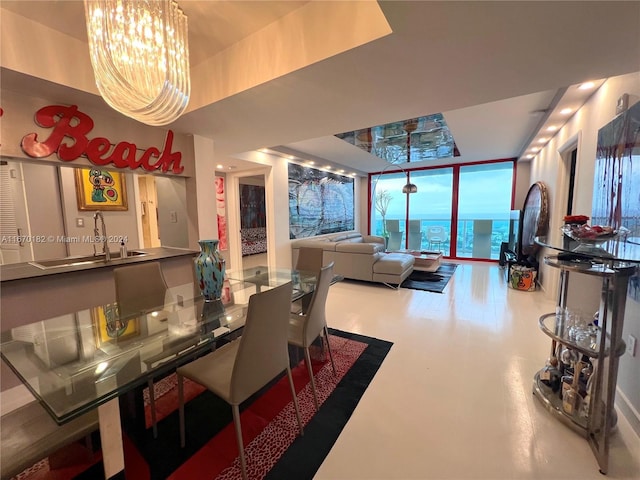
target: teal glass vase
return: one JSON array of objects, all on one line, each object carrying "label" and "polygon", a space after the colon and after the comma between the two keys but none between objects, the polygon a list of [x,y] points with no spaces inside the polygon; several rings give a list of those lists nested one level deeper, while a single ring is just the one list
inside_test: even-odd
[{"label": "teal glass vase", "polygon": [[200,240],[199,243],[201,251],[194,261],[196,277],[202,294],[207,302],[220,300],[224,283],[225,269],[225,261],[218,250],[218,246],[219,240],[215,239],[211,240]]}]

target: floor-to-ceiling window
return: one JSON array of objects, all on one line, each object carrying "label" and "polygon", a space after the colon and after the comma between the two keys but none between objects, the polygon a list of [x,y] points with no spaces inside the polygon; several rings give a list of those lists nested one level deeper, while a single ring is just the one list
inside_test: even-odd
[{"label": "floor-to-ceiling window", "polygon": [[402,188],[407,182],[407,177],[404,172],[383,174],[372,178],[371,189],[372,195],[371,199],[370,228],[371,234],[382,236],[386,238],[388,250],[397,250],[405,248],[403,244],[407,206],[406,194],[402,193]]},{"label": "floor-to-ceiling window", "polygon": [[417,186],[417,192],[410,195],[409,208],[408,249],[415,250],[442,251],[446,256],[450,256],[453,183],[453,168],[440,168],[411,172],[411,182]]},{"label": "floor-to-ceiling window", "polygon": [[[450,257],[498,260],[501,244],[508,241],[509,231],[509,218],[512,202],[514,162],[509,160],[468,165],[459,165],[418,169],[410,171],[375,174],[370,175],[371,191],[370,232],[387,237],[387,249],[391,251],[403,249],[426,251],[440,251]],[[408,181],[417,185],[417,192],[410,194],[403,193],[402,188]]]},{"label": "floor-to-ceiling window", "polygon": [[499,259],[500,246],[502,242],[507,242],[509,237],[509,219],[511,204],[513,177],[513,162],[501,162],[464,166],[460,166],[458,191],[457,240],[457,256],[481,259]]}]

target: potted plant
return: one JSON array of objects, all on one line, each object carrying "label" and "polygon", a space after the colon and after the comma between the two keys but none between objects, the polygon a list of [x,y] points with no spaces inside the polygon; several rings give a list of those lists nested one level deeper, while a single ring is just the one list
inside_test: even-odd
[{"label": "potted plant", "polygon": [[392,197],[391,193],[387,190],[381,190],[375,194],[375,207],[376,211],[380,214],[382,221],[382,235],[385,240],[385,248],[387,247],[389,236],[389,234],[386,229],[386,222],[385,220],[388,207]]}]

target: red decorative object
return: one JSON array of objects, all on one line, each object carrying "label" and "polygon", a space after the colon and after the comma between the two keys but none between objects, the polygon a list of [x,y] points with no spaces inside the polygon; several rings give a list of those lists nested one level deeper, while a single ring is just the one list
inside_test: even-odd
[{"label": "red decorative object", "polygon": [[225,194],[224,177],[215,177],[216,197],[216,203],[217,221],[219,244],[219,250],[227,250],[228,246],[226,213],[225,200]]},{"label": "red decorative object", "polygon": [[[31,133],[23,137],[21,144],[22,150],[31,157],[42,158],[57,153],[59,159],[63,161],[72,161],[84,155],[95,165],[102,166],[112,163],[117,168],[129,168],[133,170],[141,167],[147,171],[154,171],[159,169],[163,172],[171,171],[176,174],[183,173],[184,167],[180,164],[182,156],[181,152],[171,152],[174,133],[168,129],[164,146],[161,153],[156,147],[147,148],[140,157],[136,158],[137,145],[133,143],[119,142],[113,148],[110,141],[103,137],[97,137],[90,140],[87,136],[94,127],[94,122],[90,116],[79,111],[77,106],[50,105],[42,108],[36,113],[35,122],[40,127],[53,129],[49,137],[43,142],[39,142],[36,133]],[[67,141],[63,143],[66,137]]]}]

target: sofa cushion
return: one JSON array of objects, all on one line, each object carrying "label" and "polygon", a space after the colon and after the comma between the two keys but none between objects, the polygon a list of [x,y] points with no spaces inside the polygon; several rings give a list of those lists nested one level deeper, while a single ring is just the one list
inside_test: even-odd
[{"label": "sofa cushion", "polygon": [[345,234],[340,234],[330,237],[330,241],[337,242],[343,241],[348,239],[348,236]]},{"label": "sofa cushion", "polygon": [[390,253],[381,256],[377,262],[373,266],[374,273],[390,275],[400,275],[410,269],[412,269],[415,259],[412,255],[399,253]]},{"label": "sofa cushion", "polygon": [[376,243],[381,244],[384,246],[385,242],[384,237],[371,235],[363,235],[362,238],[364,243]]},{"label": "sofa cushion", "polygon": [[350,242],[342,242],[337,244],[335,248],[335,252],[347,252],[357,254],[368,254],[370,255],[377,252],[381,252],[384,250],[384,246],[379,244],[369,243],[360,243]]}]

